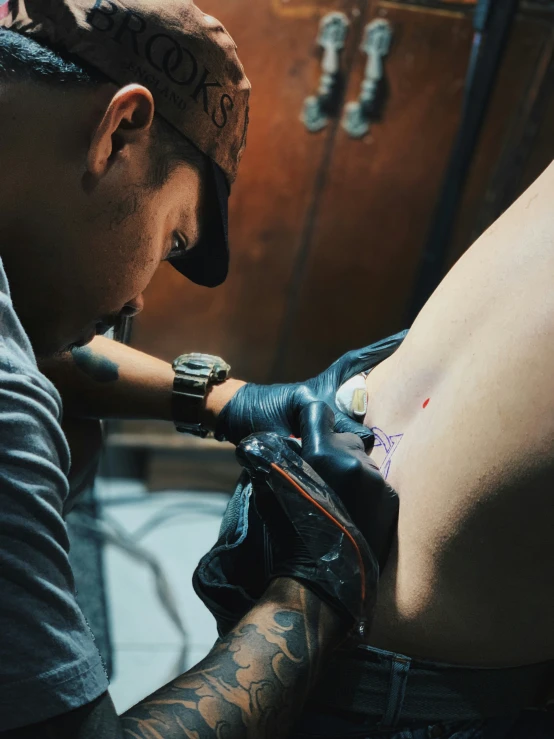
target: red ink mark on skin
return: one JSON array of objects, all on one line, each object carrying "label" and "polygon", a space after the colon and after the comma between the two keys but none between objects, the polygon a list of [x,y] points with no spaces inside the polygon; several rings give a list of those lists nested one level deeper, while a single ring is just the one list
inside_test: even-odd
[{"label": "red ink mark on skin", "polygon": [[422,407],[425,409],[429,403],[430,402],[430,398],[429,398],[424,402]]}]

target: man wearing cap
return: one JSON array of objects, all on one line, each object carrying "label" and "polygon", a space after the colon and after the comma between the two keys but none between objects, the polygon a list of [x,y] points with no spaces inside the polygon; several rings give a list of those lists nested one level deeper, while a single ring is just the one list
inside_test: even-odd
[{"label": "man wearing cap", "polygon": [[[218,21],[204,14],[189,0],[0,0],[0,482],[0,735],[11,738],[42,737],[260,737],[285,735],[330,651],[348,635],[355,614],[373,601],[377,580],[372,552],[350,569],[365,586],[352,588],[352,582],[328,583],[319,572],[328,547],[346,540],[333,522],[334,496],[309,514],[316,525],[282,534],[273,520],[265,521],[276,541],[274,574],[262,599],[200,665],[118,719],[107,693],[107,680],[91,635],[75,601],[64,517],[72,502],[68,486],[70,454],[60,423],[63,397],[64,421],[91,423],[102,417],[155,418],[174,422],[178,430],[203,436],[211,431],[236,443],[253,433],[268,430],[303,436],[304,455],[340,495],[343,482],[379,491],[382,482],[366,459],[362,440],[337,431],[359,431],[358,425],[316,401],[324,401],[336,412],[335,395],[339,387],[367,363],[365,351],[350,353],[318,377],[300,385],[256,386],[229,379],[229,366],[217,356],[183,355],[171,365],[98,336],[122,316],[133,316],[142,309],[142,294],[161,261],[168,260],[190,280],[213,287],[221,283],[228,273],[227,200],[246,141],[249,86],[230,37]],[[322,449],[328,449],[324,466],[318,469]],[[344,548],[346,565],[355,554]]]}]

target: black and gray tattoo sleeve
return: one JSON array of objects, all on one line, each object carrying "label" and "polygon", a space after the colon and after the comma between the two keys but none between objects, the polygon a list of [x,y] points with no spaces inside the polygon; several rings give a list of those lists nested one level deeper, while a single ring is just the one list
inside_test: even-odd
[{"label": "black and gray tattoo sleeve", "polygon": [[[333,613],[310,591],[288,580],[286,586],[276,583],[277,587],[286,587],[286,595],[274,602],[270,598],[253,610],[241,624],[214,648],[208,657],[188,673],[161,689],[122,717],[123,734],[126,739],[198,739],[210,738],[228,739],[285,737],[306,699],[308,692],[321,668],[321,663],[336,638],[339,625]],[[287,602],[293,605],[278,605]]]},{"label": "black and gray tattoo sleeve", "polygon": [[273,739],[286,737],[331,649],[344,635],[340,622],[333,612],[308,590],[290,579],[273,582],[267,597],[225,639],[220,641],[204,661],[129,711],[123,717],[118,717],[108,692],[83,707],[41,723],[1,734],[3,739]]}]

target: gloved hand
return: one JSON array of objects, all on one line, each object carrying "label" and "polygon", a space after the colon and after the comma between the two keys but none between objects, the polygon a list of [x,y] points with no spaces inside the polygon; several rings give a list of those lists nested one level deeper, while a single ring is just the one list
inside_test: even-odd
[{"label": "gloved hand", "polygon": [[[356,627],[359,633],[363,633],[365,624],[372,611],[377,589],[379,571],[377,562],[365,539],[353,524],[339,498],[311,469],[291,447],[291,442],[273,433],[263,433],[244,440],[237,449],[238,460],[248,471],[252,480],[255,505],[268,533],[263,552],[259,555],[266,563],[264,576],[265,586],[274,578],[283,577],[299,580],[326,602],[344,619],[346,628]],[[342,449],[339,456],[345,458]]]},{"label": "gloved hand", "polygon": [[302,443],[301,456],[340,498],[355,525],[362,533],[375,555],[382,571],[388,557],[398,521],[399,503],[398,495],[381,475],[377,466],[368,456],[362,440],[357,435],[348,433],[340,434],[334,432],[334,417],[330,408],[324,403],[313,403],[304,408],[300,416]]},{"label": "gloved hand", "polygon": [[368,444],[373,442],[373,434],[369,429],[338,411],[335,400],[336,393],[345,382],[357,374],[370,369],[393,353],[403,341],[407,332],[401,333],[359,350],[348,352],[318,376],[303,383],[287,384],[279,384],[267,386],[248,384],[242,387],[224,408],[219,417],[216,429],[216,437],[220,439],[224,438],[236,444],[251,434],[263,431],[272,431],[285,436],[299,435],[298,419],[302,408],[312,402],[318,400],[327,403],[335,414],[335,431],[354,433],[365,439]]}]

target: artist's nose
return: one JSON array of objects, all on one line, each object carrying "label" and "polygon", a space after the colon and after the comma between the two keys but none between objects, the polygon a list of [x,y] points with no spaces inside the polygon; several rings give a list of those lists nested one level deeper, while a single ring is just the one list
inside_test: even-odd
[{"label": "artist's nose", "polygon": [[139,314],[143,310],[144,306],[144,298],[142,294],[141,294],[135,298],[127,303],[125,305],[122,310],[122,314],[124,317],[131,318]]}]

